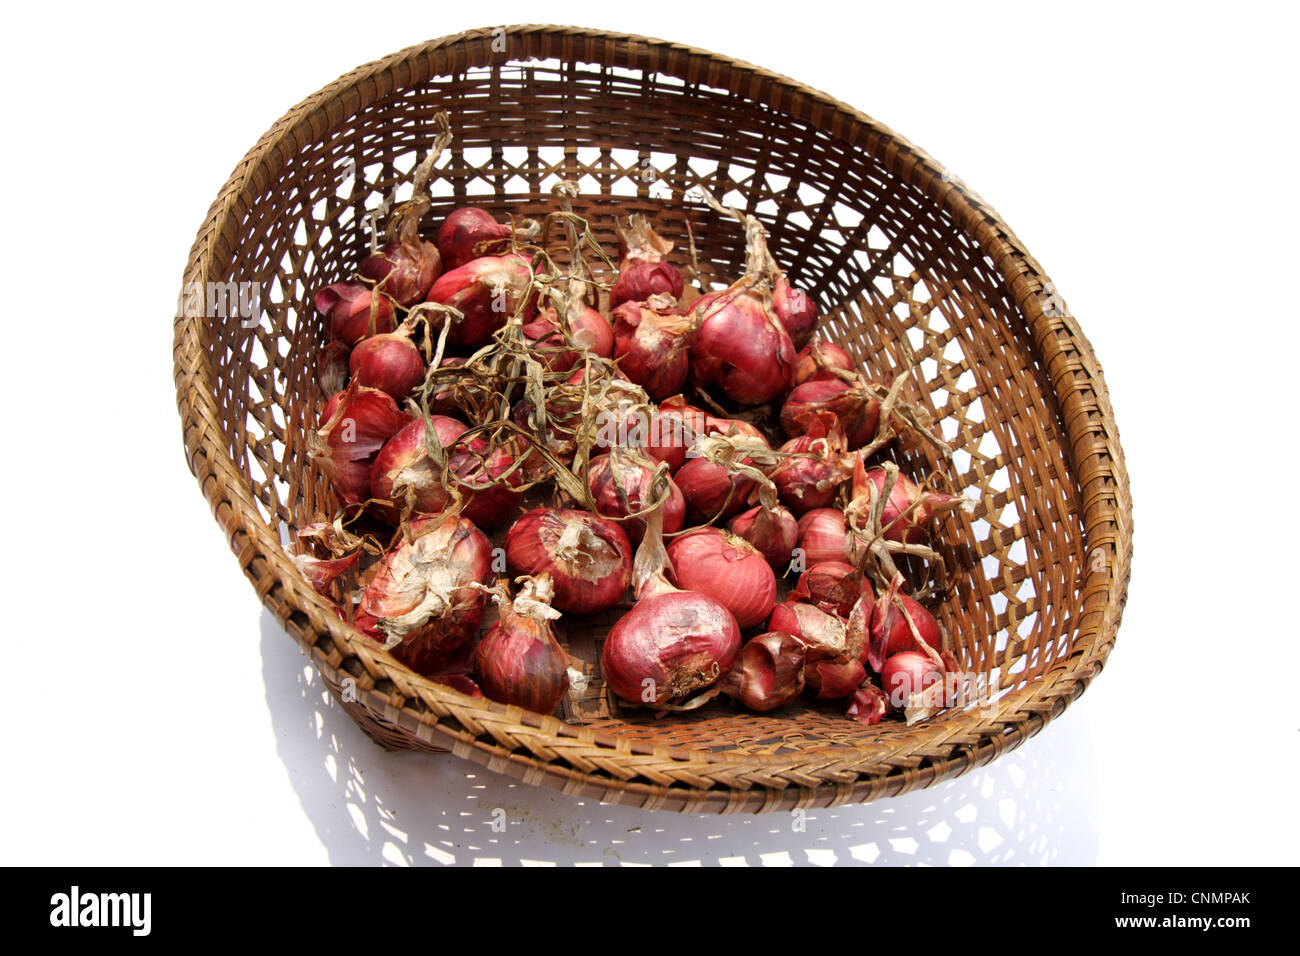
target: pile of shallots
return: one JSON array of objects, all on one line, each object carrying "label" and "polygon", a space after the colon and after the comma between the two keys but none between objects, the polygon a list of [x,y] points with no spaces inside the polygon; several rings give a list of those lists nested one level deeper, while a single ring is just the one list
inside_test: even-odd
[{"label": "pile of shallots", "polygon": [[[942,580],[943,560],[927,543],[943,516],[967,505],[966,499],[910,480],[880,452],[926,443],[947,453],[926,413],[901,400],[906,372],[887,385],[870,380],[845,351],[816,334],[817,307],[775,264],[758,220],[704,198],[745,231],[746,269],[725,289],[694,288],[669,258],[673,248],[641,214],[618,222],[618,262],[609,258],[570,202],[577,189],[566,182],[542,222],[501,222],[479,207],[456,208],[439,224],[421,221],[432,206],[426,180],[451,134],[445,132],[415,176],[415,196],[396,210],[354,275],[314,294],[330,340],[319,356],[318,378],[326,398],[309,452],[340,503],[339,512],[300,531],[298,564],[316,590],[337,603],[339,615],[413,670],[467,693],[549,714],[564,700],[574,672],[560,641],[566,622],[618,611],[602,647],[599,676],[623,704],[660,712],[693,709],[721,696],[757,712],[773,711],[803,696],[842,703],[849,717],[870,725],[893,711],[912,721],[950,704],[957,663],[937,622],[907,583],[922,574]],[[495,624],[480,634],[489,600],[500,609]]]}]

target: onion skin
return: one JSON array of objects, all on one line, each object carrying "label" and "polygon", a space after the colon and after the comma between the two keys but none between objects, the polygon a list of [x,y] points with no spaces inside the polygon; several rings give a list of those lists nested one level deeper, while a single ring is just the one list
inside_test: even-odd
[{"label": "onion skin", "polygon": [[838,664],[847,664],[858,659],[858,649],[850,645],[847,626],[840,619],[806,603],[787,599],[784,603],[776,605],[769,620],[768,629],[789,634],[799,639],[807,648],[807,659],[810,664],[822,661]]},{"label": "onion skin", "polygon": [[528,322],[536,312],[536,296],[531,294],[531,273],[529,260],[517,252],[498,256],[488,256],[473,260],[442,275],[428,291],[427,301],[453,307],[464,313],[464,318],[455,324],[448,333],[447,340],[452,346],[464,348],[479,348],[491,341],[493,333],[501,329],[522,305],[524,322]]},{"label": "onion skin", "polygon": [[782,445],[780,452],[790,455],[806,455],[815,457],[791,457],[784,460],[770,475],[782,502],[797,516],[819,508],[826,508],[833,504],[840,489],[851,477],[851,469],[842,462],[841,449],[834,437],[829,437],[815,425],[813,430]]},{"label": "onion skin", "polygon": [[387,393],[353,383],[346,391],[332,397],[326,405],[321,428],[308,436],[309,455],[317,464],[342,502],[348,505],[358,504],[370,497],[370,476],[373,461],[384,444],[412,419],[400,410]]},{"label": "onion skin", "polygon": [[850,704],[846,712],[846,716],[866,726],[871,726],[879,722],[886,714],[888,710],[888,703],[884,694],[876,687],[867,680],[853,693]]},{"label": "onion skin", "polygon": [[[608,518],[621,518],[631,513],[644,510],[650,501],[649,488],[654,469],[639,463],[616,450],[589,461],[588,485],[600,514]],[[668,478],[668,497],[662,508],[664,533],[672,534],[681,529],[685,518],[685,503],[681,492],[672,478]],[[646,526],[643,518],[638,518],[619,522],[632,543],[639,543],[643,538]],[[620,484],[632,511],[625,510],[619,490]]]},{"label": "onion skin", "polygon": [[803,644],[790,635],[778,632],[766,632],[753,638],[744,645],[736,663],[720,682],[721,690],[750,710],[763,713],[777,709],[795,700],[805,687],[804,672],[805,649]]},{"label": "onion skin", "polygon": [[818,661],[807,665],[805,676],[806,685],[815,698],[824,700],[844,698],[853,695],[867,677],[866,669],[860,661],[854,660],[845,663],[838,663],[831,661]]},{"label": "onion skin", "polygon": [[346,281],[329,285],[315,294],[314,303],[317,309],[329,321],[331,338],[351,346],[370,335],[393,332],[395,328],[395,310],[391,299],[382,293],[376,295],[370,287],[359,281]]},{"label": "onion skin", "polygon": [[785,399],[780,415],[781,425],[787,435],[792,438],[804,434],[809,424],[819,412],[830,412],[837,418],[849,449],[861,448],[875,438],[879,424],[880,402],[863,387],[838,379],[807,382],[794,388]]},{"label": "onion skin", "polygon": [[623,700],[640,705],[660,705],[678,701],[712,685],[733,666],[741,648],[741,630],[728,610],[717,601],[699,593],[672,590],[651,594],[640,601],[611,628],[601,652],[602,673],[608,687]]},{"label": "onion skin", "polygon": [[695,331],[694,322],[674,305],[656,297],[648,302],[628,302],[613,309],[614,350],[622,374],[645,390],[654,401],[662,401],[680,392],[690,372],[689,350]]},{"label": "onion skin", "polygon": [[327,396],[334,396],[346,389],[350,378],[349,363],[351,347],[344,343],[331,340],[317,355],[317,380],[322,392]]},{"label": "onion skin", "polygon": [[692,310],[699,327],[690,345],[691,374],[696,382],[706,387],[716,387],[732,400],[744,405],[764,404],[782,398],[792,385],[796,352],[790,337],[770,313],[759,295],[734,287],[701,307],[698,302]]},{"label": "onion skin", "polygon": [[760,505],[733,517],[728,524],[729,530],[745,539],[760,552],[774,569],[783,570],[788,566],[798,545],[798,523],[789,510],[779,505],[769,509]]},{"label": "onion skin", "polygon": [[808,567],[825,562],[846,561],[850,557],[847,524],[844,513],[834,508],[822,508],[809,511],[799,519],[799,545]]},{"label": "onion skin", "polygon": [[419,674],[435,673],[463,653],[476,634],[483,615],[486,595],[472,585],[485,583],[490,576],[491,546],[483,533],[463,517],[443,516],[414,520],[409,526],[410,539],[403,537],[385,554],[371,583],[363,593],[356,613],[356,627],[383,643],[386,639],[400,641],[390,653]]},{"label": "onion skin", "polygon": [[504,252],[513,234],[510,226],[500,223],[483,209],[475,207],[462,207],[451,212],[441,226],[437,235],[437,245],[446,271],[451,271],[475,259]]},{"label": "onion skin", "polygon": [[[552,604],[565,613],[592,614],[612,608],[624,599],[632,576],[632,549],[627,535],[617,523],[577,509],[539,508],[526,513],[515,522],[507,535],[506,550],[508,564],[513,574],[536,576],[547,572],[554,582],[555,594]],[[573,530],[566,541],[563,533],[575,522],[589,533],[580,535]]]},{"label": "onion skin", "polygon": [[767,618],[775,605],[776,593],[775,575],[766,559],[745,540],[716,528],[710,527],[687,533],[675,539],[667,549],[672,566],[671,580],[681,589],[705,594],[716,599],[728,609],[742,630],[756,626]]},{"label": "onion skin", "polygon": [[795,349],[802,349],[812,335],[817,323],[818,315],[816,305],[811,296],[790,284],[782,274],[776,280],[773,286],[771,305],[773,311],[789,336]]},{"label": "onion skin", "polygon": [[349,360],[349,372],[361,385],[383,390],[399,402],[406,398],[414,388],[425,380],[426,366],[423,356],[408,336],[400,332],[375,335],[363,340],[352,350]]},{"label": "onion skin", "polygon": [[436,245],[426,241],[407,243],[396,237],[379,250],[363,260],[358,271],[362,276],[377,283],[379,288],[403,306],[408,307],[423,300],[434,282],[442,272],[442,260]]}]

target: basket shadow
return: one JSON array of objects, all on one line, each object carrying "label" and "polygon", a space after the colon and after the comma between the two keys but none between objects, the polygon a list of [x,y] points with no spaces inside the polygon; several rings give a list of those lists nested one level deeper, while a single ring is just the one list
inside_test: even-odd
[{"label": "basket shadow", "polygon": [[954,781],[873,804],[760,815],[689,815],[607,805],[524,784],[450,755],[386,752],[371,741],[338,706],[313,668],[268,610],[261,611],[263,678],[278,754],[301,803],[333,865],[518,865],[522,863],[570,865],[818,865],[866,863],[884,865],[1089,865],[1097,859],[1098,831],[1093,805],[1095,765],[1088,725],[1082,717],[1053,723],[1021,748]]}]

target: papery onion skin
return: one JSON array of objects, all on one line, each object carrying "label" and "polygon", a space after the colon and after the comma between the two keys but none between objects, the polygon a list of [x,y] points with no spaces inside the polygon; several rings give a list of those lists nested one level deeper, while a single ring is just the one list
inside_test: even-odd
[{"label": "papery onion skin", "polygon": [[805,684],[805,646],[791,635],[778,632],[766,632],[753,638],[744,645],[734,666],[720,681],[721,690],[750,710],[765,713],[779,708],[795,700],[803,691]]},{"label": "papery onion skin", "polygon": [[801,575],[791,596],[810,603],[828,613],[847,619],[854,606],[863,594],[870,593],[874,597],[873,585],[855,567],[845,561],[829,561],[812,565]]},{"label": "papery onion skin", "polygon": [[370,335],[393,332],[396,327],[394,303],[388,296],[373,291],[369,286],[357,281],[346,281],[329,285],[315,294],[314,305],[329,320],[331,338],[350,346]]},{"label": "papery onion skin", "polygon": [[657,593],[639,600],[611,629],[602,648],[602,673],[606,683],[620,698],[633,704],[660,705],[677,701],[712,685],[733,666],[741,648],[741,631],[733,616],[719,602],[702,594],[676,590]]},{"label": "papery onion skin", "polygon": [[689,350],[695,329],[693,321],[675,306],[657,298],[646,302],[628,302],[613,309],[614,353],[618,359],[620,372],[634,383],[643,387],[653,400],[662,401],[680,392],[690,372]]},{"label": "papery onion skin", "polygon": [[385,554],[372,581],[362,594],[355,620],[356,626],[382,643],[389,637],[402,641],[390,653],[419,674],[433,674],[460,656],[479,631],[486,595],[472,585],[487,582],[491,572],[491,545],[481,531],[463,517],[441,516],[414,520],[408,525],[410,538],[404,536]]},{"label": "papery onion skin", "polygon": [[801,640],[807,647],[807,659],[810,664],[819,661],[846,664],[857,659],[858,649],[850,646],[846,624],[838,618],[804,602],[788,599],[773,609],[768,625],[769,629],[789,634]]},{"label": "papery onion skin", "polygon": [[[577,509],[539,508],[526,513],[515,522],[508,533],[506,543],[507,562],[513,574],[534,576],[549,572],[555,586],[554,607],[567,613],[592,614],[612,608],[625,598],[632,574],[632,551],[629,539],[619,524]],[[570,549],[564,538],[565,530],[576,521],[587,531]]]},{"label": "papery onion skin", "polygon": [[370,336],[353,348],[349,360],[349,372],[361,385],[383,390],[399,402],[406,398],[414,388],[424,381],[426,370],[424,358],[408,336],[400,332]]},{"label": "papery onion skin", "polygon": [[323,394],[332,397],[345,390],[350,379],[349,363],[351,347],[343,342],[331,341],[317,355],[317,380]]},{"label": "papery onion skin", "polygon": [[729,530],[745,539],[763,555],[774,569],[783,571],[789,564],[798,545],[798,523],[789,510],[779,505],[770,509],[760,505],[736,515],[728,523]]},{"label": "papery onion skin", "polygon": [[479,207],[461,207],[451,212],[443,222],[437,235],[437,246],[442,257],[444,270],[451,271],[473,260],[484,256],[498,254],[505,250],[513,234],[510,226],[500,223],[489,213]]},{"label": "papery onion skin", "polygon": [[781,446],[781,453],[792,456],[783,461],[770,475],[782,502],[797,516],[819,508],[826,508],[833,504],[840,489],[850,478],[851,472],[839,459],[839,451],[824,434],[814,435],[809,434],[792,439]]},{"label": "papery onion skin", "polygon": [[690,345],[691,374],[696,382],[707,387],[715,387],[732,400],[744,405],[764,404],[782,398],[792,385],[796,352],[790,337],[768,311],[760,297],[748,291],[730,290],[702,307],[697,303],[692,311],[699,325]]},{"label": "papery onion skin", "polygon": [[865,681],[853,694],[845,716],[869,727],[879,722],[888,713],[888,702],[883,693],[869,681]]},{"label": "papery onion skin", "polygon": [[832,661],[818,661],[807,665],[805,676],[806,685],[814,697],[823,700],[837,699],[851,696],[861,685],[868,675],[864,666],[859,660],[853,660],[846,663],[839,663]]},{"label": "papery onion skin", "polygon": [[447,336],[449,345],[464,348],[479,348],[491,341],[493,335],[521,308],[524,321],[528,322],[536,313],[536,295],[531,292],[531,273],[529,260],[517,252],[498,256],[488,256],[473,260],[442,275],[429,290],[427,301],[453,307],[464,314],[464,318],[453,325]]},{"label": "papery onion skin", "polygon": [[668,554],[672,564],[671,580],[681,589],[705,594],[716,599],[728,609],[742,629],[750,629],[766,619],[776,603],[776,580],[771,567],[765,558],[745,540],[716,528],[707,527],[681,535],[668,546]]},{"label": "papery onion skin", "polygon": [[809,511],[799,519],[799,547],[808,566],[830,561],[846,561],[849,557],[849,540],[846,520],[843,512],[833,508],[821,508]]},{"label": "papery onion skin", "polygon": [[358,271],[362,276],[377,283],[378,287],[405,308],[423,300],[434,282],[442,272],[442,261],[437,246],[427,241],[407,243],[395,237],[379,250],[363,260]]},{"label": "papery onion skin", "polygon": [[[648,495],[653,469],[614,452],[593,459],[589,462],[588,485],[600,514],[608,518],[618,519],[634,512],[643,511],[652,500]],[[681,529],[685,519],[685,503],[681,492],[672,478],[668,478],[668,497],[662,508],[664,533],[671,534]],[[645,520],[641,517],[619,522],[632,544],[640,542],[645,532]],[[627,498],[632,511],[625,509],[618,490],[620,483]]]}]

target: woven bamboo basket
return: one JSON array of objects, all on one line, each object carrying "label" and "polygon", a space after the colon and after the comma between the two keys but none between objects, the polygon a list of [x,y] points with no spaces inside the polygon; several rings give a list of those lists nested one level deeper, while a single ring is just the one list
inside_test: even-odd
[{"label": "woven bamboo basket", "polygon": [[[292,109],[251,150],[222,189],[197,235],[184,277],[187,290],[213,283],[259,283],[261,308],[249,318],[182,312],[175,325],[175,378],[188,462],[256,593],[308,655],[349,715],[383,747],[450,752],[524,781],[604,801],[686,812],[755,812],[870,801],[932,784],[984,764],[1028,739],[1084,692],[1113,647],[1126,595],[1131,556],[1131,500],[1115,421],[1095,353],[1041,267],[990,207],[926,154],[852,107],[760,68],[674,43],[567,27],[521,26],[474,31],[425,43],[355,70]],[[335,499],[306,454],[322,403],[314,360],[326,337],[310,293],[351,273],[367,245],[366,213],[405,196],[411,171],[430,149],[438,110],[450,111],[456,139],[434,173],[430,232],[453,207],[474,202],[499,215],[536,216],[552,209],[551,186],[572,179],[582,187],[574,206],[612,251],[614,217],[645,211],[661,232],[684,249],[690,220],[704,277],[721,284],[742,272],[743,238],[690,195],[699,186],[761,218],[776,256],[820,305],[823,331],[879,380],[912,368],[906,398],[931,410],[956,454],[948,461],[920,451],[896,458],[906,473],[938,471],[977,502],[974,514],[949,516],[936,535],[952,584],[936,614],[963,668],[988,678],[997,693],[911,726],[889,721],[865,728],[833,708],[801,703],[762,717],[720,703],[662,719],[612,706],[598,689],[551,718],[467,697],[412,673],[338,618],[292,564],[293,530],[334,510]],[[607,619],[565,631],[571,653],[595,662]]]}]

